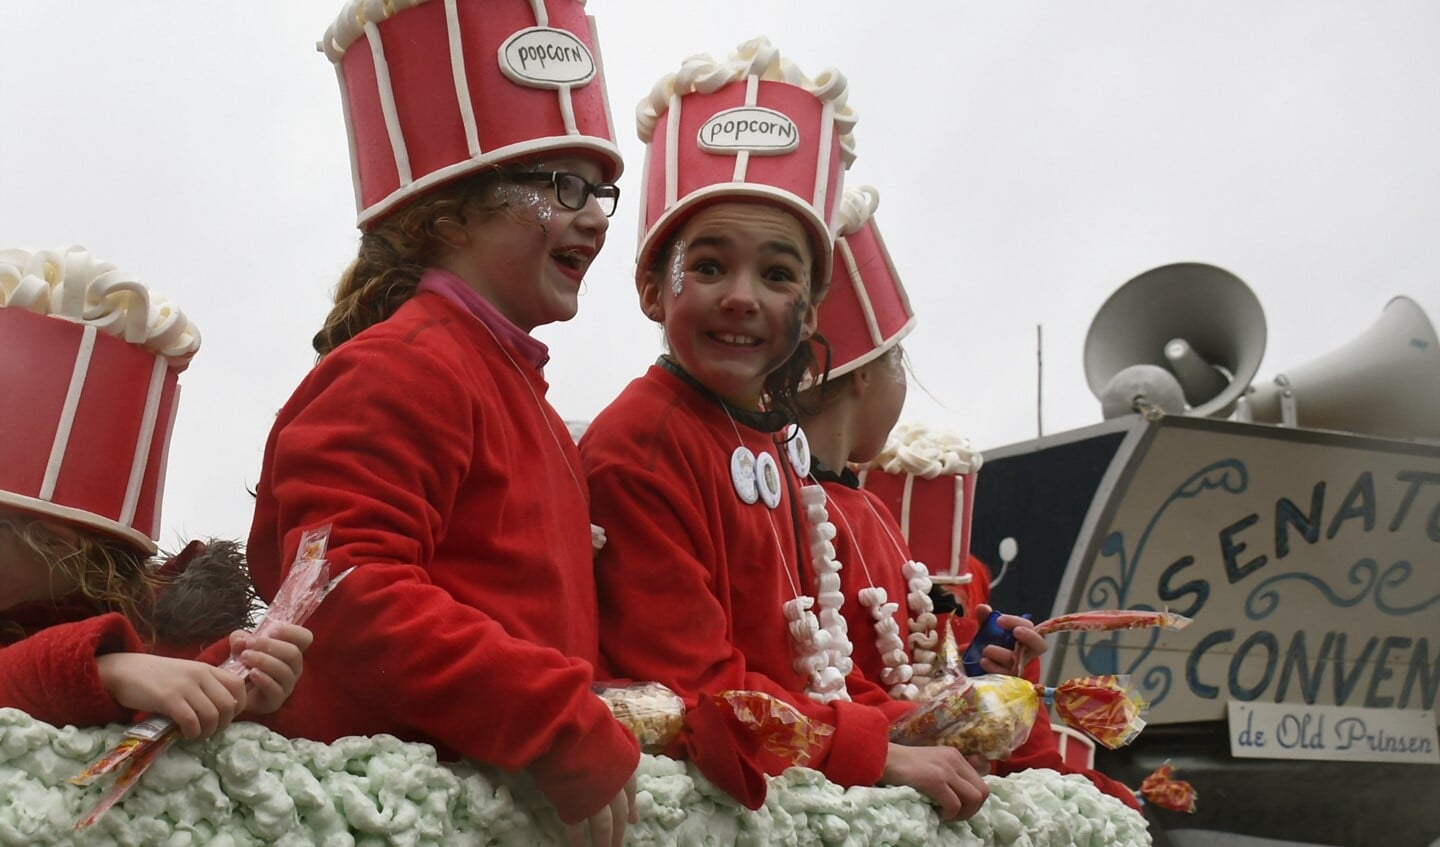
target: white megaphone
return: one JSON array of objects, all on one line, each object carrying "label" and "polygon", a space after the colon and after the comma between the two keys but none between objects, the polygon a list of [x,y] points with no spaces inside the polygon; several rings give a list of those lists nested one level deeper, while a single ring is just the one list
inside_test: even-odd
[{"label": "white megaphone", "polygon": [[1435,329],[1415,300],[1399,295],[1388,302],[1379,319],[1355,339],[1315,360],[1277,376],[1273,382],[1254,386],[1244,398],[1238,419],[1400,438],[1440,439],[1440,348]]},{"label": "white megaphone", "polygon": [[1263,310],[1252,290],[1236,276],[1220,268],[1203,263],[1180,263],[1155,268],[1134,278],[1113,293],[1095,315],[1085,341],[1084,364],[1088,385],[1100,401],[1106,419],[1152,408],[1168,413],[1202,417],[1228,417],[1258,369],[1266,343],[1266,325]]}]

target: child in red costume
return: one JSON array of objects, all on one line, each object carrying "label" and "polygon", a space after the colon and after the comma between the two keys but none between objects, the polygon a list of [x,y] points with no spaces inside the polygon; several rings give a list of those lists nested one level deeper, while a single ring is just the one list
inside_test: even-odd
[{"label": "child in red costume", "polygon": [[[0,250],[0,333],[7,367],[0,374],[0,430],[7,435],[0,447],[0,707],[16,707],[49,724],[84,726],[133,722],[141,711],[171,716],[187,739],[209,737],[243,713],[273,713],[293,689],[310,634],[301,627],[284,627],[272,638],[247,633],[254,595],[236,544],[195,542],[162,567],[152,561],[162,491],[164,448],[174,406],[174,385],[198,347],[199,336],[185,317],[138,281],[76,247],[60,251]],[[251,669],[248,680],[216,666],[234,651]]]},{"label": "child in red costume", "polygon": [[[547,70],[577,78],[600,68],[590,23],[576,1],[460,0],[457,9],[436,0],[403,5],[356,24],[357,0],[339,16],[323,42],[341,71],[357,168],[362,234],[358,257],[338,285],[335,307],[314,341],[321,358],[280,412],[266,447],[249,550],[256,585],[267,598],[277,589],[305,529],[331,524],[327,557],[334,572],[352,569],[308,622],[317,635],[305,678],[274,726],[316,740],[387,733],[509,770],[527,770],[567,826],[571,843],[619,844],[633,812],[638,743],[592,691],[598,641],[589,501],[575,445],[546,397],[546,347],[529,334],[534,327],[574,317],[584,273],[604,243],[621,164],[607,121],[603,84],[597,77],[563,87],[534,85],[503,43],[538,26],[573,46]],[[455,97],[458,73],[466,84],[459,108],[442,108],[436,91]],[[374,105],[394,97],[398,123]]]},{"label": "child in red costume", "polygon": [[753,808],[764,799],[764,773],[779,773],[790,760],[746,745],[743,732],[730,736],[711,696],[726,690],[757,691],[778,698],[835,730],[809,764],[840,785],[910,784],[935,799],[945,819],[974,815],[988,794],[984,782],[962,755],[949,748],[906,748],[888,743],[888,722],[912,708],[854,674],[835,634],[835,595],[812,566],[801,474],[793,467],[782,428],[793,419],[794,391],[810,365],[808,338],[829,272],[831,219],[850,122],[843,77],[831,70],[818,85],[782,61],[766,41],[746,43],[726,64],[695,56],[641,105],[641,134],[649,143],[645,227],[636,279],[643,312],[663,327],[669,352],[595,419],[580,442],[595,516],[609,538],[596,563],[604,659],[621,678],[662,682],[686,701],[686,727],[669,752],[692,759],[710,779]]},{"label": "child in red costume", "polygon": [[[899,417],[907,391],[901,342],[915,324],[907,297],[872,217],[879,198],[872,187],[847,190],[842,207],[832,286],[818,313],[818,334],[828,346],[829,377],[800,396],[801,423],[812,453],[812,476],[825,487],[831,519],[837,531],[834,543],[845,601],[844,610],[858,671],[898,699],[915,700],[924,681],[937,672],[936,651],[943,627],[949,620],[961,645],[968,644],[989,612],[989,577],[982,565],[969,568],[971,581],[951,596],[932,585],[927,567],[915,561],[897,520],[879,497],[863,489],[850,465],[867,463],[879,455]],[[1094,770],[1076,770],[1062,762],[1046,711],[1042,709],[1027,741],[1006,760],[993,763],[993,772],[1001,775],[1040,766],[1064,773],[1083,773],[1101,789],[1134,807],[1134,792]],[[998,622],[1035,656],[1045,653],[1046,643],[1022,617],[1002,614]],[[1014,652],[992,644],[986,647],[980,664],[987,673],[1011,673],[1014,666]],[[1029,680],[1038,680],[1038,660],[1026,668]]]}]

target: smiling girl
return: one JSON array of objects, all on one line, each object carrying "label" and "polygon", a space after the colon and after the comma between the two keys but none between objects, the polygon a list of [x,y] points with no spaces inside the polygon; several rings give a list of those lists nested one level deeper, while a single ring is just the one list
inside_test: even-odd
[{"label": "smiling girl", "polygon": [[945,818],[970,816],[988,792],[974,768],[953,748],[901,748],[888,743],[888,721],[912,709],[850,671],[833,573],[818,573],[809,553],[824,512],[819,486],[802,486],[807,458],[799,442],[787,439],[796,390],[811,364],[809,339],[829,275],[832,220],[854,119],[845,104],[846,82],[832,70],[808,81],[764,40],[747,43],[726,64],[696,56],[656,87],[640,110],[641,136],[649,144],[642,240],[636,283],[643,312],[663,327],[668,352],[595,419],[580,443],[596,518],[609,537],[596,565],[604,659],[618,676],[667,684],[687,702],[686,728],[668,752],[693,759],[710,779],[753,808],[764,799],[764,774],[778,773],[794,761],[736,735],[711,696],[729,690],[756,691],[780,699],[834,731],[810,764],[841,785],[910,784],[934,798]]},{"label": "smiling girl", "polygon": [[[357,24],[358,0],[348,5],[324,40],[341,73],[354,151],[363,230],[358,257],[337,287],[335,306],[315,339],[319,362],[280,412],[266,449],[249,549],[257,586],[265,596],[275,591],[305,529],[331,523],[328,557],[335,572],[354,566],[309,623],[317,636],[305,678],[278,728],[319,740],[385,733],[434,745],[443,757],[470,759],[530,774],[566,825],[570,843],[619,844],[632,814],[638,743],[592,691],[598,643],[589,502],[575,445],[546,397],[546,349],[529,331],[576,315],[579,287],[605,240],[621,165],[609,125],[592,30],[576,0],[416,2]],[[571,76],[588,81],[559,89],[536,84],[503,46],[538,33],[573,44]]]}]

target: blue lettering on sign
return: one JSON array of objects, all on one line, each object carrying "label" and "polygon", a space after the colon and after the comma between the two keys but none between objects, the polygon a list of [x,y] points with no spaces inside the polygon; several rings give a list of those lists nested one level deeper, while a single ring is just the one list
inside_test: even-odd
[{"label": "blue lettering on sign", "polygon": [[[1433,708],[1440,688],[1440,654],[1433,659],[1428,638],[1348,633],[1342,630],[1280,634],[1265,629],[1248,634],[1236,649],[1237,630],[1225,627],[1201,637],[1184,662],[1184,685],[1197,698],[1212,700],[1224,696],[1243,701],[1298,698],[1311,705],[1328,693],[1338,705],[1361,701],[1371,708]],[[1404,559],[1383,566],[1373,557],[1361,557],[1342,575],[1332,577],[1328,566],[1318,576],[1313,562],[1302,562],[1279,574],[1273,565],[1339,536],[1360,538],[1375,531],[1384,516],[1372,470],[1359,472],[1327,517],[1325,481],[1312,484],[1303,507],[1287,496],[1275,500],[1271,532],[1263,532],[1260,512],[1250,512],[1226,523],[1216,536],[1225,580],[1233,585],[1265,572],[1243,601],[1248,620],[1264,621],[1282,604],[1304,603],[1309,610],[1319,598],[1334,608],[1351,608],[1367,602],[1385,616],[1405,617],[1426,613],[1440,602],[1440,594],[1419,593],[1411,583],[1417,569]],[[1225,459],[1202,467],[1179,484],[1152,515],[1132,547],[1123,531],[1112,531],[1101,542],[1084,597],[1088,608],[1150,608],[1128,600],[1150,537],[1172,505],[1204,497],[1245,493],[1249,474],[1242,459]],[[1126,633],[1122,652],[1119,633],[1076,633],[1079,658],[1088,673],[1130,673],[1142,695],[1154,706],[1169,695],[1172,669],[1164,664],[1139,671],[1154,651],[1160,632],[1150,629],[1148,642],[1137,643],[1137,633]],[[1440,473],[1405,469],[1394,474],[1403,491],[1384,528],[1393,533],[1424,517],[1426,536],[1440,542]],[[1193,555],[1181,555],[1159,572],[1154,594],[1176,613],[1198,620],[1215,591]],[[1273,553],[1253,546],[1268,535],[1273,541]],[[1223,671],[1216,677],[1214,658],[1225,654]],[[1113,574],[1100,570],[1106,561],[1114,565]],[[1121,668],[1122,657],[1135,657]]]},{"label": "blue lettering on sign", "polygon": [[1428,736],[1396,735],[1386,732],[1383,728],[1371,732],[1362,717],[1348,717],[1337,721],[1334,731],[1337,742],[1336,750],[1345,751],[1358,748],[1373,752],[1407,754],[1414,755],[1429,754],[1434,751],[1434,739]]}]

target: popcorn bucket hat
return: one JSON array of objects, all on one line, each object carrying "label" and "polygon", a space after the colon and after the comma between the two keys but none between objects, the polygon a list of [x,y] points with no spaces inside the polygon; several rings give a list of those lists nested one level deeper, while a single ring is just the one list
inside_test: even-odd
[{"label": "popcorn bucket hat", "polygon": [[837,377],[863,366],[896,346],[914,328],[915,318],[905,290],[873,218],[879,199],[878,192],[869,185],[844,191],[833,258],[831,284],[818,310],[818,331],[829,343],[831,350],[830,377]]},{"label": "popcorn bucket hat", "polygon": [[153,555],[159,531],[167,452],[179,397],[178,378],[200,346],[200,335],[184,314],[131,275],[93,259],[84,249],[74,247],[57,251],[0,250],[0,346],[6,365],[0,372],[0,472],[0,505],[85,526]]},{"label": "popcorn bucket hat", "polygon": [[849,84],[837,70],[826,70],[812,81],[762,37],[742,44],[724,63],[702,54],[685,60],[680,70],[659,80],[637,110],[637,131],[647,147],[643,178],[640,238],[637,259],[642,270],[655,263],[656,253],[690,213],[705,205],[726,200],[749,199],[775,204],[795,214],[812,236],[817,252],[817,280],[829,279],[834,221],[843,188],[843,172],[854,159],[852,135],[856,115],[846,104]]},{"label": "popcorn bucket hat", "polygon": [[603,78],[603,67],[593,20],[585,15],[583,0],[349,0],[318,46],[332,61],[338,74],[349,142],[360,229],[364,229],[407,200],[435,186],[489,166],[548,152],[591,154],[603,163],[605,180],[613,181],[622,170]]}]

